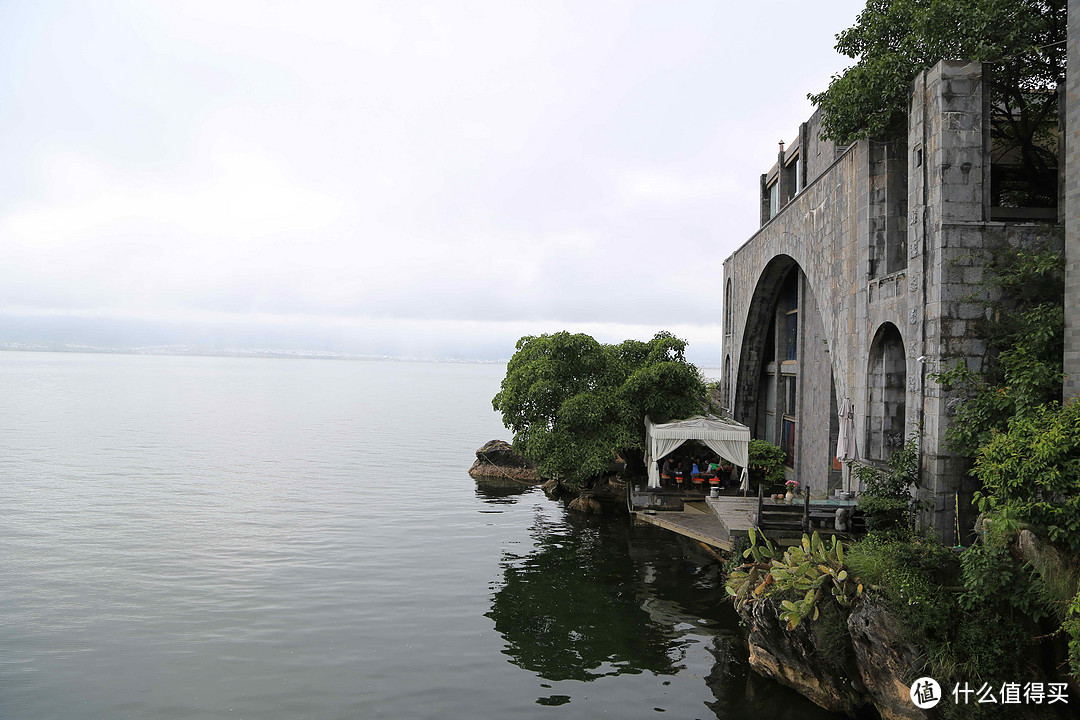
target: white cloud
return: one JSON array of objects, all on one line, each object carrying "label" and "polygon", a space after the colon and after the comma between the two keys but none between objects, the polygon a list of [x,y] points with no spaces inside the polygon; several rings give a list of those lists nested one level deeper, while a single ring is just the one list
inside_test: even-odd
[{"label": "white cloud", "polygon": [[740,186],[731,176],[709,175],[695,177],[683,175],[673,171],[659,171],[628,173],[618,178],[619,185],[628,202],[656,201],[669,203],[692,202],[711,199],[717,202],[726,196],[740,193]]},{"label": "white cloud", "polygon": [[[510,327],[647,327],[676,320],[702,343],[718,344],[720,261],[757,228],[757,176],[774,161],[778,137],[790,137],[810,111],[802,96],[845,63],[828,50],[834,33],[854,20],[862,0],[832,3],[809,14],[793,0],[758,6],[723,6],[713,2],[533,3],[469,0],[447,4],[425,2],[118,2],[0,5],[0,78],[7,132],[0,136],[0,306],[62,316],[91,312],[103,317],[182,318],[196,325],[204,312],[264,326],[267,318],[362,319],[373,335],[391,336],[390,328],[475,322],[511,336]],[[800,32],[777,43],[779,17],[801,16]],[[451,341],[467,334],[416,329]]]},{"label": "white cloud", "polygon": [[[184,235],[200,243],[211,237],[216,241],[247,242],[287,233],[312,232],[330,227],[342,214],[342,201],[291,183],[271,160],[254,154],[232,153],[220,156],[206,178],[179,186],[134,186],[111,170],[96,165],[88,158],[69,155],[54,156],[46,161],[50,178],[57,178],[52,201],[17,209],[0,220],[0,230],[13,244],[27,246],[77,244],[104,234],[129,231],[133,225],[149,239],[156,235]],[[73,198],[56,198],[65,188],[75,190]]]}]

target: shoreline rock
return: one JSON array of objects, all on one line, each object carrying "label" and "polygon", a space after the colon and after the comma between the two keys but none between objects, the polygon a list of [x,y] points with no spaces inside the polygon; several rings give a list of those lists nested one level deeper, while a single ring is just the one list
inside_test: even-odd
[{"label": "shoreline rock", "polygon": [[795,690],[826,710],[855,716],[868,704],[859,688],[853,687],[849,680],[833,672],[819,658],[816,642],[808,623],[803,623],[790,631],[786,629],[786,622],[781,619],[779,605],[772,598],[748,603],[740,612],[748,630],[749,661],[752,668],[757,672]]},{"label": "shoreline rock", "polygon": [[510,444],[501,440],[490,440],[476,451],[476,460],[467,472],[474,478],[481,478],[488,482],[497,481],[504,481],[515,484],[535,485],[541,482],[535,465],[519,454],[515,452]]},{"label": "shoreline rock", "polygon": [[812,622],[805,622],[789,631],[780,616],[780,607],[770,598],[749,603],[739,612],[747,626],[750,666],[757,672],[797,691],[824,709],[856,717],[865,714],[868,708],[874,708],[883,720],[926,720],[930,715],[914,706],[910,701],[909,685],[921,663],[919,649],[903,640],[898,624],[882,603],[873,599],[863,600],[842,623],[846,632],[849,652],[846,657],[822,657],[825,652],[815,635]]}]

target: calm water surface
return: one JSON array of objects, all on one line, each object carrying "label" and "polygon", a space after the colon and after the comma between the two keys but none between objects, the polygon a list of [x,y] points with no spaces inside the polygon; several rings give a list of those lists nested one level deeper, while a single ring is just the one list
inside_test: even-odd
[{"label": "calm water surface", "polygon": [[0,718],[536,718],[655,717],[662,711],[679,718],[826,718],[812,704],[750,673],[716,568],[690,544],[653,527],[633,527],[624,518],[597,520],[572,516],[540,493],[477,485],[465,472],[480,443],[508,435],[489,406],[505,367],[477,365],[24,353],[0,354]]}]

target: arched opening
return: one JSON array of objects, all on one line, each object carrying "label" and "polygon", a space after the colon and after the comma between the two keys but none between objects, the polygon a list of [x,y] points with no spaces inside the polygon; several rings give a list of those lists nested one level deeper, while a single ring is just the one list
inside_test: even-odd
[{"label": "arched opening", "polygon": [[724,334],[729,336],[732,332],[732,311],[731,307],[732,291],[732,282],[729,277],[726,282],[723,311],[724,313]]},{"label": "arched opening", "polygon": [[885,462],[904,444],[906,435],[905,421],[906,413],[906,361],[902,336],[896,326],[891,323],[885,323],[878,329],[870,349],[867,381],[868,391],[867,438],[867,457]]},{"label": "arched opening", "polygon": [[731,405],[731,385],[730,354],[726,354],[723,361],[722,378],[722,389],[723,405],[724,409],[730,411]]},{"label": "arched opening", "polygon": [[751,428],[753,437],[775,444],[786,452],[787,476],[810,488],[815,496],[821,496],[838,483],[833,461],[838,427],[832,365],[822,311],[808,279],[796,261],[790,256],[780,255],[773,258],[761,273],[748,305],[738,361],[730,368],[731,398],[735,419]]},{"label": "arched opening", "polygon": [[759,405],[767,405],[766,394],[761,386],[762,365],[775,361],[775,314],[778,289],[793,271],[798,275],[798,266],[792,257],[781,255],[774,258],[761,274],[756,286],[745,317],[738,367],[733,370],[733,383],[731,400],[735,419],[755,430],[755,437],[765,439],[764,432],[758,432]]}]

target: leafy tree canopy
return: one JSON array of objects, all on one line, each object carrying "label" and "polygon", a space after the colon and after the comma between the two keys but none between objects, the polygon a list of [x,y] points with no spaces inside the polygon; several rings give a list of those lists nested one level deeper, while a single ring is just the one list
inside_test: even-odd
[{"label": "leafy tree canopy", "polygon": [[502,414],[504,424],[514,432],[515,449],[539,464],[540,474],[578,485],[606,471],[617,454],[631,462],[640,462],[644,453],[644,415],[659,419],[685,417],[701,411],[705,401],[705,384],[696,367],[685,359],[686,342],[662,331],[649,342],[629,340],[617,345],[602,344],[586,334],[557,333],[520,338],[499,392],[493,400],[493,407]]},{"label": "leafy tree canopy", "polygon": [[823,109],[823,135],[840,143],[873,137],[894,137],[905,129],[909,85],[917,74],[944,59],[979,60],[992,66],[994,81],[992,93],[994,129],[1005,133],[1029,152],[1040,152],[1039,128],[1055,117],[1057,102],[1051,91],[1064,77],[1066,46],[1066,0],[869,0],[853,26],[837,34],[836,50],[857,63],[832,78],[828,90],[808,97]]}]

